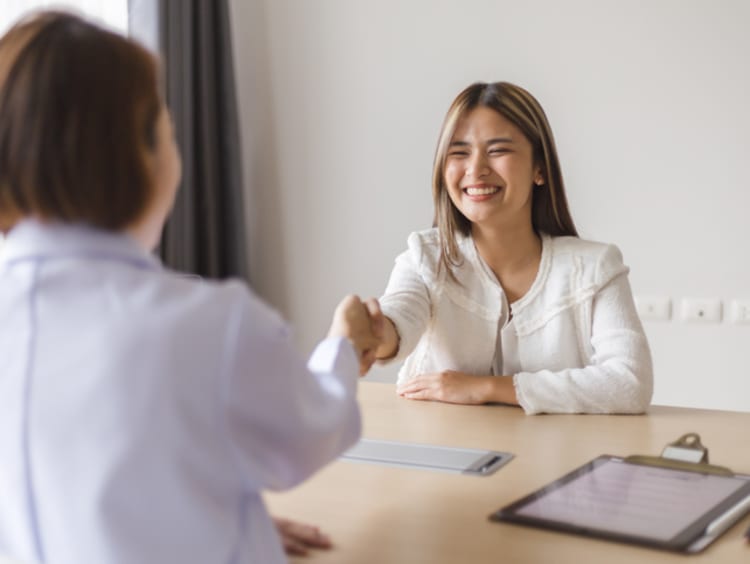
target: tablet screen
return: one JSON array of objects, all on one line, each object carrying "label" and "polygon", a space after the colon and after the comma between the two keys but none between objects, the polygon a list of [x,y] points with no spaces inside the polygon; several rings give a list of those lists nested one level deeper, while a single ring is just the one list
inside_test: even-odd
[{"label": "tablet screen", "polygon": [[628,463],[621,459],[612,457],[601,457],[537,492],[502,510],[495,517],[592,534],[600,533],[604,535],[661,544],[678,545],[685,544],[704,530],[708,523],[734,503],[736,495],[743,489],[748,492],[750,481],[741,477],[707,474]]}]

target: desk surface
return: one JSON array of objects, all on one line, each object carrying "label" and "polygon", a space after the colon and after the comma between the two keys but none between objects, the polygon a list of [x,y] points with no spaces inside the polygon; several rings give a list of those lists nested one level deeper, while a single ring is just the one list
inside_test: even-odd
[{"label": "desk surface", "polygon": [[360,391],[365,437],[514,452],[516,459],[487,478],[337,461],[294,490],[265,496],[273,514],[315,523],[332,536],[336,548],[292,562],[351,564],[488,563],[501,561],[515,564],[648,563],[688,562],[735,563],[750,562],[750,547],[741,539],[750,519],[744,518],[699,556],[689,556],[489,521],[487,515],[599,455],[659,454],[665,445],[687,432],[697,432],[709,450],[711,463],[726,465],[738,472],[750,473],[750,413],[702,410],[654,406],[646,416],[555,415],[526,416],[519,408],[500,406],[462,406],[398,399],[393,384],[362,382]]}]

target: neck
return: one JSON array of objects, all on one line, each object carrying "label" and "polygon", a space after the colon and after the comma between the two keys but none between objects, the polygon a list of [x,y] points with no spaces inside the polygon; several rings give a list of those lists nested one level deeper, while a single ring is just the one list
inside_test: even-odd
[{"label": "neck", "polygon": [[163,226],[163,222],[151,214],[147,214],[146,216],[135,222],[124,230],[144,251],[149,252],[153,251],[158,245]]},{"label": "neck", "polygon": [[530,221],[519,225],[498,227],[476,224],[472,224],[472,237],[479,254],[492,270],[501,281],[506,275],[533,266],[535,270],[540,260],[542,247],[541,239],[534,231]]}]

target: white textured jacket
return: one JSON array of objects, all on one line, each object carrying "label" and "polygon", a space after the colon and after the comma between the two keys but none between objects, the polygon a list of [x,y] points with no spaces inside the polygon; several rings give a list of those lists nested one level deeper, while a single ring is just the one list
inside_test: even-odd
[{"label": "white textured jacket", "polygon": [[[628,270],[617,247],[570,237],[548,237],[542,236],[542,255],[537,276],[526,295],[511,304],[522,371],[513,376],[518,401],[526,413],[639,413],[647,409],[652,395],[652,363],[649,347],[635,307],[627,276]],[[400,336],[400,348],[394,360],[406,359],[399,373],[399,383],[425,373],[456,370],[478,375],[490,375],[496,346],[504,290],[478,253],[472,238],[459,236],[458,244],[464,262],[453,270],[458,283],[439,267],[440,248],[437,228],[410,234],[407,250],[398,257],[381,304],[383,311],[394,323]]]}]

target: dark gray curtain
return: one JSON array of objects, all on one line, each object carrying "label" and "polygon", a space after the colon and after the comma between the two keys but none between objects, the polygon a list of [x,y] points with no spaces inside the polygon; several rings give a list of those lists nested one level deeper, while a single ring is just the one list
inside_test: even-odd
[{"label": "dark gray curtain", "polygon": [[237,106],[235,92],[229,8],[227,0],[158,0],[158,42],[163,58],[166,100],[174,118],[177,141],[183,157],[183,178],[172,215],[166,225],[160,248],[161,259],[171,268],[212,278],[238,276],[247,279],[247,259]]}]

